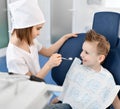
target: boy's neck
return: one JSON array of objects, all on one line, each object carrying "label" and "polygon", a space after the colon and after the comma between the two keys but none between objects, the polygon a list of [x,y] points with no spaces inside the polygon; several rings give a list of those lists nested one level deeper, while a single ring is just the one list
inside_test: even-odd
[{"label": "boy's neck", "polygon": [[97,66],[94,67],[96,68],[92,68],[93,70],[99,73],[101,70],[101,65]]}]

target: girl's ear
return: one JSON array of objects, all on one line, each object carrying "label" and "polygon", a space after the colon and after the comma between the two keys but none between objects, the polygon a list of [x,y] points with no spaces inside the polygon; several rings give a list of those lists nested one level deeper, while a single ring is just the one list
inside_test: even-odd
[{"label": "girl's ear", "polygon": [[105,59],[105,55],[99,55],[99,62],[102,63]]}]

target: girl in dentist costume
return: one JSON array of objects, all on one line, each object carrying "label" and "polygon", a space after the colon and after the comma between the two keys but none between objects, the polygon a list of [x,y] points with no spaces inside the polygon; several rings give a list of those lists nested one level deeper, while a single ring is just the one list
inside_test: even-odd
[{"label": "girl in dentist costume", "polygon": [[[41,29],[42,29],[45,22],[45,20],[42,12],[38,5],[38,1],[36,0],[16,0],[18,1],[9,4],[9,9],[11,17],[12,26],[11,35],[7,50],[6,54],[7,60],[7,67],[9,72],[11,72],[21,74],[29,75],[29,76],[33,75],[38,78],[44,79],[44,78],[51,69],[56,66],[60,65],[60,64],[62,60],[61,55],[56,53],[66,40],[72,37],[77,37],[77,35],[72,33],[68,34],[67,34],[62,37],[55,43],[48,48],[45,48],[41,43],[36,40],[36,38],[39,34]],[[40,68],[39,61],[39,54],[43,55],[44,56],[50,57],[48,61],[46,63],[42,68]]]}]

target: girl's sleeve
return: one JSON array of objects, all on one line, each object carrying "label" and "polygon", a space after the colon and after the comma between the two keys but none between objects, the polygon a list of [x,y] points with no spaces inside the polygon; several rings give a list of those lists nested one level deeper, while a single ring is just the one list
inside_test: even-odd
[{"label": "girl's sleeve", "polygon": [[29,72],[28,68],[25,62],[22,58],[18,58],[20,59],[14,59],[16,60],[13,59],[9,61],[7,66],[9,70],[9,72],[21,74],[25,74]]}]

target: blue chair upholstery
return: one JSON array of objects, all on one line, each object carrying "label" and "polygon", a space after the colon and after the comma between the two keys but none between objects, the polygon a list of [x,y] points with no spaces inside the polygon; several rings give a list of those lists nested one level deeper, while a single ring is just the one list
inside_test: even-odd
[{"label": "blue chair upholstery", "polygon": [[6,56],[2,56],[4,57],[0,57],[0,72],[8,72],[8,70],[6,64]]},{"label": "blue chair upholstery", "polygon": [[[98,33],[102,34],[102,35],[106,36],[106,37],[109,41],[111,45],[110,51],[104,63],[103,62],[103,66],[109,70],[113,75],[117,85],[118,83],[120,86],[120,42],[119,33],[120,17],[120,13],[112,12],[98,12],[94,14],[93,24],[92,29],[93,29]],[[81,57],[78,55],[80,55],[82,44],[84,40],[85,36],[85,33],[80,33],[77,38],[72,38],[65,42],[65,44],[60,48],[61,49],[57,52],[63,55],[62,56],[67,58],[70,57]],[[52,69],[52,77],[55,82],[59,85],[62,85],[64,81],[66,74],[72,62],[73,61],[66,61],[64,59],[60,66],[56,67]],[[120,98],[120,94],[119,92],[119,96]]]},{"label": "blue chair upholstery", "polygon": [[111,49],[112,48],[116,47],[117,42],[118,44],[119,28],[120,15],[119,13],[111,12],[97,12],[99,13],[95,13],[93,21],[93,25],[92,29],[93,29],[98,33],[102,34],[102,35],[106,36],[109,41],[111,45]]}]

